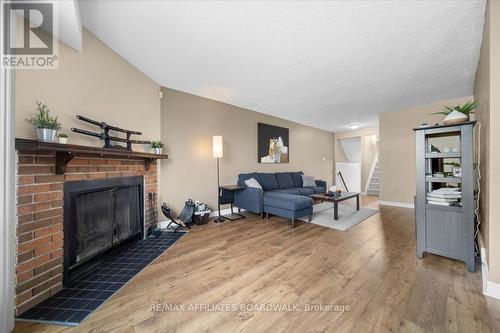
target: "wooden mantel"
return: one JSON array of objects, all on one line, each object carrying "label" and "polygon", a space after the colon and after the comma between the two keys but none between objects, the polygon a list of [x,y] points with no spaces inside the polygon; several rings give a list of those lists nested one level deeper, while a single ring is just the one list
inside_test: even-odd
[{"label": "wooden mantel", "polygon": [[56,153],[56,165],[55,174],[64,174],[67,163],[73,159],[78,154],[94,155],[105,158],[115,158],[140,159],[144,160],[145,164],[145,170],[149,170],[152,160],[167,159],[169,155],[163,154],[156,154],[152,153],[131,151],[124,149],[101,148],[70,144],[63,144],[26,139],[16,138],[15,141],[15,146],[16,150],[31,151],[48,151]]}]

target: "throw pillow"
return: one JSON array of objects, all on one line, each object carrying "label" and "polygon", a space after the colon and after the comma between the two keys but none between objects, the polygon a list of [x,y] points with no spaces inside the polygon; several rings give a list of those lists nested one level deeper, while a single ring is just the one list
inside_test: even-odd
[{"label": "throw pillow", "polygon": [[257,188],[262,189],[262,188],[258,181],[254,178],[250,178],[250,179],[245,180],[245,184],[249,187],[253,188]]},{"label": "throw pillow", "polygon": [[313,176],[310,176],[302,175],[303,183],[303,187],[316,186],[315,179]]}]

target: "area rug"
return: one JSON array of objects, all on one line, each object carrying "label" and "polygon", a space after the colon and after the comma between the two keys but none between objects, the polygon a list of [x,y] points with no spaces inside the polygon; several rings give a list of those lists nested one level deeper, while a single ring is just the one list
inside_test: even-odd
[{"label": "area rug", "polygon": [[186,232],[162,232],[158,237],[145,239],[132,244],[119,253],[112,256],[88,272],[71,282],[60,291],[19,316],[15,319],[21,321],[29,321],[70,326],[76,326],[122,287],[131,280],[141,271],[184,235]]},{"label": "area rug", "polygon": [[[311,223],[334,229],[338,230],[345,231],[358,224],[379,212],[375,209],[365,208],[361,207],[359,211],[356,211],[356,208],[348,205],[342,204],[338,204],[339,214],[339,219],[334,221],[334,214],[333,203],[327,202],[323,202],[313,206],[313,215]],[[307,217],[300,219],[307,222]]]}]

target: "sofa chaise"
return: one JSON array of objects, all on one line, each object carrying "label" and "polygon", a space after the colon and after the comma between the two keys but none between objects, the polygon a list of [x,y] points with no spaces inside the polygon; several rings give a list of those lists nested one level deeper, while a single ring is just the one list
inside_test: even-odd
[{"label": "sofa chaise", "polygon": [[[312,215],[313,200],[310,196],[314,194],[326,193],[326,181],[315,180],[315,186],[303,186],[303,172],[258,173],[254,172],[252,173],[246,173],[238,175],[238,185],[246,188],[240,191],[235,192],[234,197],[234,206],[259,214],[263,217],[263,213],[276,215],[284,218],[291,219],[293,228],[295,219],[307,216],[310,219]],[[254,178],[262,188],[248,187],[245,181]]]}]

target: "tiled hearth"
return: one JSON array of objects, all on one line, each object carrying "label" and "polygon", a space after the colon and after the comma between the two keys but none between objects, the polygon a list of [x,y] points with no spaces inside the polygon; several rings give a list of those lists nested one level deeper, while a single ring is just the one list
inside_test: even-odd
[{"label": "tiled hearth", "polygon": [[64,287],[60,292],[31,308],[18,317],[18,320],[36,321],[71,326],[77,326],[87,316],[101,305],[117,291],[179,239],[183,236],[185,232],[163,232],[160,236],[153,238],[147,238],[133,244],[119,253],[109,258],[87,273],[79,277]]},{"label": "tiled hearth", "polygon": [[[129,176],[144,176],[144,222],[146,231],[153,218],[153,211],[150,207],[147,193],[157,193],[157,164],[156,160],[151,163],[149,170],[146,170],[144,159],[111,158],[92,155],[78,154],[68,163],[64,174],[55,174],[56,157],[55,152],[23,150],[19,150],[17,154],[18,158],[17,195],[17,266],[16,271],[17,279],[16,294],[17,314],[19,315],[62,289],[63,269],[63,183],[67,181]],[[153,206],[156,214],[156,201]]]}]

